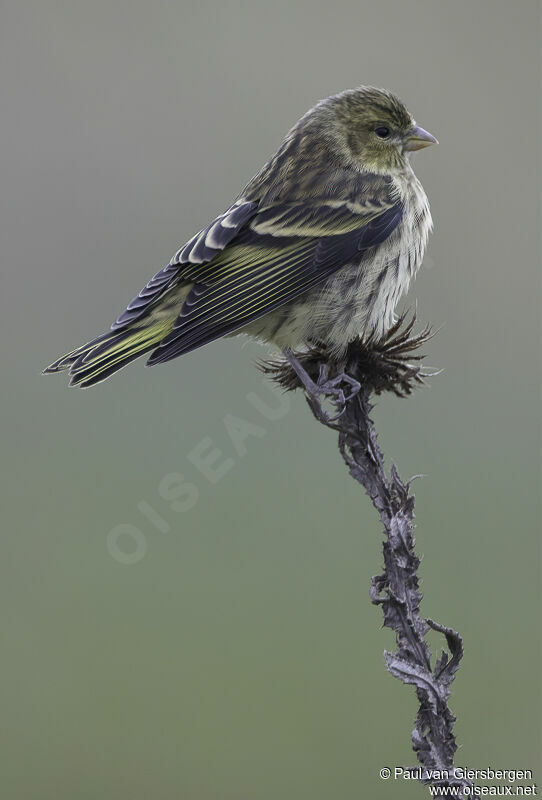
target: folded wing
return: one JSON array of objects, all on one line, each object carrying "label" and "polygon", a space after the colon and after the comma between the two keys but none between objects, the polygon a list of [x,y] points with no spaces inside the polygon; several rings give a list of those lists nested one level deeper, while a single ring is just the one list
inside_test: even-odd
[{"label": "folded wing", "polygon": [[326,200],[276,205],[258,210],[223,250],[206,263],[190,263],[182,268],[182,279],[193,284],[171,332],[165,337],[149,359],[149,365],[167,361],[246,325],[318,284],[345,265],[360,262],[363,251],[381,244],[395,229],[402,217],[402,204],[376,198],[361,205],[347,201]]}]

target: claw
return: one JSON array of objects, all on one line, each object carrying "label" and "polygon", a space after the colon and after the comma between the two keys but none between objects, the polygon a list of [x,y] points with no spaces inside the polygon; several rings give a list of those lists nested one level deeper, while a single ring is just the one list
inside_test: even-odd
[{"label": "claw", "polygon": [[[344,412],[347,404],[361,389],[361,384],[350,376],[343,372],[333,378],[329,379],[329,369],[326,363],[320,364],[318,382],[313,381],[291,350],[285,348],[284,355],[298,376],[305,390],[309,402],[314,411],[327,423],[333,422],[339,419]],[[323,409],[319,401],[320,396],[327,397],[335,407],[338,413],[333,416]],[[342,387],[345,383],[351,388],[347,396]]]}]

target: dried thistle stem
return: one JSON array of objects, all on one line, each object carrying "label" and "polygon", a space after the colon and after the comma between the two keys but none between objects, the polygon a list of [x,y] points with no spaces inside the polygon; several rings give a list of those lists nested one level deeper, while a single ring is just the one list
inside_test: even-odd
[{"label": "dried thistle stem", "polygon": [[[417,572],[420,562],[415,552],[414,529],[414,497],[410,491],[410,484],[401,480],[395,467],[386,475],[383,456],[371,416],[371,397],[388,390],[404,398],[430,374],[422,369],[419,349],[433,335],[427,326],[420,334],[413,335],[415,316],[408,322],[402,316],[383,342],[370,346],[358,341],[351,344],[345,358],[339,363],[330,360],[323,348],[317,347],[299,354],[290,354],[286,360],[274,360],[261,365],[262,370],[287,391],[303,387],[311,411],[318,421],[338,433],[339,449],[351,476],[364,488],[378,512],[385,531],[383,547],[384,572],[373,578],[370,593],[373,604],[382,606],[385,625],[395,631],[397,651],[384,653],[386,665],[391,674],[416,688],[419,708],[412,736],[413,748],[421,765],[421,781],[431,785],[464,787],[471,784],[454,777],[454,757],[457,747],[453,730],[455,719],[448,706],[451,685],[463,654],[462,641],[457,632],[420,615],[421,596]],[[430,628],[444,634],[449,652],[444,651],[433,666],[426,635]],[[326,399],[337,413],[332,416],[323,405]],[[352,384],[357,384],[360,388],[352,394]]]}]

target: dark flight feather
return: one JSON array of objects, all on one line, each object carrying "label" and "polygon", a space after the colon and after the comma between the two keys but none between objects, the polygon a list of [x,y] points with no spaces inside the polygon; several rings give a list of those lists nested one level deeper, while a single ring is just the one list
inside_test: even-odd
[{"label": "dark flight feather", "polygon": [[168,265],[155,274],[147,284],[133,300],[110,328],[114,330],[128,326],[145,314],[164,292],[176,283],[184,265],[188,263],[206,263],[213,259],[238,233],[243,226],[256,211],[257,205],[253,202],[237,202],[205,228],[189,240],[177,253]]},{"label": "dark flight feather", "polygon": [[[187,298],[171,332],[166,336],[148,360],[149,365],[167,361],[246,325],[307,291],[344,266],[360,261],[362,251],[378,245],[387,238],[398,224],[402,215],[402,204],[374,204],[362,213],[351,211],[347,204],[332,206],[325,204],[307,203],[286,208],[279,206],[256,215],[223,253],[210,263],[202,267],[190,265],[182,273],[183,280],[193,279],[198,282]],[[294,235],[309,230],[313,236]],[[329,234],[316,236],[317,231]]]}]

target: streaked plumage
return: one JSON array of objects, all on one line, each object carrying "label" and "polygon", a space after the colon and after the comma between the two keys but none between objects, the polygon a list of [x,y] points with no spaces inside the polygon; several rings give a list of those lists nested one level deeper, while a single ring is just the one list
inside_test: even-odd
[{"label": "streaked plumage", "polygon": [[366,86],[324,99],[298,121],[270,161],[248,184],[233,205],[183,246],[167,266],[155,275],[112,326],[111,331],[59,359],[45,371],[69,370],[72,385],[89,386],[102,380],[142,354],[152,350],[148,365],[167,361],[224,335],[245,333],[287,349],[320,343],[338,356],[358,334],[369,341],[382,337],[393,321],[394,307],[420,266],[432,223],[426,196],[410,166],[407,152],[437,141],[417,125],[402,103],[390,93]]}]

